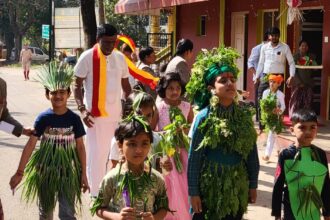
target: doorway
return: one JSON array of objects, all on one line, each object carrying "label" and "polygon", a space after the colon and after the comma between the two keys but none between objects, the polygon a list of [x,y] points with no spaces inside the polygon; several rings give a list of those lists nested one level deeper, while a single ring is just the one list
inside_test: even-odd
[{"label": "doorway", "polygon": [[247,51],[247,46],[245,42],[247,42],[247,26],[248,22],[247,16],[248,12],[233,12],[232,14],[231,39],[231,46],[237,50],[237,51],[241,56],[242,57],[237,60],[237,65],[239,69],[241,74],[239,76],[236,85],[237,83],[237,89],[242,90],[246,89],[246,82],[247,56],[246,57]]},{"label": "doorway", "polygon": [[[323,9],[307,9],[303,10],[303,14],[304,20],[301,24],[301,31],[299,40],[298,38],[298,42],[301,40],[306,40],[309,45],[309,49],[310,53],[313,53],[316,57],[316,61],[318,65],[322,65],[322,55],[323,21]],[[313,74],[314,85],[313,90],[313,99],[312,108],[319,116],[320,112],[320,108],[321,104],[327,104],[325,103],[321,103],[321,78],[322,70],[315,70]],[[299,47],[297,42],[297,49]]]}]

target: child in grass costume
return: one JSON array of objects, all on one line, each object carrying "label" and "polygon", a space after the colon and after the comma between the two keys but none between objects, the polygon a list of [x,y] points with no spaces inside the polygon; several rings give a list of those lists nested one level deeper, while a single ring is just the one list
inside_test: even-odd
[{"label": "child in grass costume", "polygon": [[[75,219],[75,204],[81,204],[81,186],[85,192],[89,188],[86,175],[86,157],[83,139],[85,132],[80,117],[67,108],[67,100],[70,95],[70,85],[73,78],[73,72],[72,68],[59,66],[56,62],[51,62],[49,67],[45,66],[39,77],[40,82],[45,86],[47,99],[51,102],[52,107],[39,115],[36,120],[34,126],[35,132],[30,138],[23,151],[17,172],[11,179],[10,186],[14,190],[24,176],[23,192],[23,196],[28,202],[34,200],[37,196],[39,208],[40,219],[53,219],[53,211],[58,200],[59,202],[59,219]],[[31,156],[39,138],[41,140],[39,149]]]},{"label": "child in grass costume", "polygon": [[282,132],[283,128],[282,115],[285,109],[285,97],[284,93],[279,90],[279,88],[284,78],[280,75],[276,75],[270,74],[268,78],[269,84],[269,88],[264,91],[262,96],[262,100],[260,100],[261,116],[261,123],[265,128],[268,133],[267,143],[264,155],[262,158],[263,160],[268,161],[270,158],[278,133]]},{"label": "child in grass costume", "polygon": [[104,178],[101,184],[98,196],[95,200],[91,210],[92,214],[97,214],[99,218],[116,220],[125,219],[141,219],[145,220],[164,219],[168,209],[168,199],[166,193],[164,180],[159,172],[151,168],[151,164],[145,162],[150,150],[151,144],[153,140],[152,130],[145,120],[145,119],[139,116],[131,115],[121,122],[115,132],[115,136],[120,150],[125,158],[125,162],[122,162],[109,172]]},{"label": "child in grass costume", "polygon": [[253,125],[251,109],[245,106],[240,106],[234,101],[237,94],[236,87],[236,82],[239,70],[234,62],[240,56],[236,51],[230,48],[221,47],[210,51],[205,51],[197,56],[197,60],[192,71],[192,76],[186,88],[189,95],[201,110],[196,117],[192,133],[192,140],[189,154],[188,165],[188,189],[192,207],[194,214],[192,219],[227,220],[241,219],[243,214],[247,208],[249,196],[251,202],[255,203],[259,168],[259,163],[256,145],[256,132]]},{"label": "child in grass costume", "polygon": [[300,109],[293,113],[291,117],[292,125],[290,128],[291,132],[296,138],[295,143],[282,151],[279,157],[278,165],[276,170],[272,201],[272,216],[275,216],[275,220],[281,220],[281,207],[283,202],[284,210],[284,220],[321,220],[321,209],[325,220],[330,220],[330,183],[327,156],[325,152],[311,143],[317,134],[317,115],[312,110]]}]

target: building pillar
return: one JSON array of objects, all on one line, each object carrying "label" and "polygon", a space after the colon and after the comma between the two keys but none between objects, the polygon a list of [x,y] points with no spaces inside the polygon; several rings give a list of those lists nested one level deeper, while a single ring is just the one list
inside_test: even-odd
[{"label": "building pillar", "polygon": [[[176,48],[176,15],[176,8],[175,6],[168,10],[168,14],[167,16],[168,20],[167,25],[167,33],[172,33],[173,38],[171,39],[170,37],[168,40],[168,44],[171,45],[172,45],[172,55],[174,55]],[[172,39],[172,43],[171,41]]]},{"label": "building pillar", "polygon": [[[151,17],[150,15],[150,32],[153,33],[160,33],[160,16],[156,15],[152,15]],[[155,50],[158,46],[159,36],[155,35],[151,35],[150,43],[150,45],[147,45],[153,47]]]},{"label": "building pillar", "polygon": [[220,45],[224,44],[224,40],[225,24],[225,0],[220,0],[220,9],[219,20],[220,18],[219,23],[219,45]]},{"label": "building pillar", "polygon": [[279,14],[281,15],[279,21],[280,37],[280,41],[284,42],[285,44],[287,41],[287,12],[285,11],[287,7],[286,0],[280,0],[280,9]]}]

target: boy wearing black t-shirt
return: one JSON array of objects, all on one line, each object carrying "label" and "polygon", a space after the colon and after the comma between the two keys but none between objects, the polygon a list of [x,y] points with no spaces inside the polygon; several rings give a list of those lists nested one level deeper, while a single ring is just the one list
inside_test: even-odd
[{"label": "boy wearing black t-shirt", "polygon": [[[36,120],[34,125],[35,131],[28,141],[23,151],[17,171],[11,179],[10,184],[12,191],[20,183],[24,175],[25,180],[24,183],[23,194],[27,201],[32,201],[37,194],[40,213],[40,219],[53,219],[53,211],[58,200],[59,204],[59,219],[75,219],[75,203],[81,203],[81,187],[83,192],[89,189],[86,173],[86,155],[83,140],[85,133],[83,125],[79,116],[67,108],[67,101],[71,93],[70,88],[70,84],[72,80],[72,76],[62,71],[56,66],[55,73],[49,73],[54,75],[53,80],[58,83],[48,84],[44,81],[42,81],[46,89],[46,97],[51,103],[52,107],[39,115]],[[40,138],[40,148],[30,157],[37,143]],[[62,83],[63,80],[67,80],[66,82]],[[50,63],[50,65],[58,65]]]}]

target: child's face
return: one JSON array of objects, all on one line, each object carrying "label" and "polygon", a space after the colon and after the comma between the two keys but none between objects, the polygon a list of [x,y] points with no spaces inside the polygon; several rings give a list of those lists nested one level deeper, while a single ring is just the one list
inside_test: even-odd
[{"label": "child's face", "polygon": [[278,87],[281,85],[273,80],[269,80],[269,86],[271,91],[273,92],[277,91]]},{"label": "child's face", "polygon": [[179,82],[177,81],[171,81],[167,87],[165,92],[166,98],[170,100],[175,101],[179,99],[181,95],[181,86]]},{"label": "child's face", "polygon": [[49,92],[49,95],[47,97],[51,102],[53,108],[62,108],[66,107],[68,98],[70,97],[70,94],[67,89],[62,89],[58,90]]},{"label": "child's face", "polygon": [[152,121],[154,113],[154,111],[153,107],[149,106],[141,106],[139,110],[139,114],[140,114],[145,117],[148,123],[150,124]]},{"label": "child's face", "polygon": [[237,92],[236,87],[236,79],[235,79],[233,74],[229,72],[225,73],[223,73],[220,75],[216,77],[214,85],[215,94],[220,98],[218,99],[234,100],[235,97]]},{"label": "child's face", "polygon": [[300,146],[310,146],[312,141],[316,137],[317,133],[317,123],[315,122],[299,122],[294,125],[295,126],[290,127],[291,133],[296,137],[298,142]]},{"label": "child's face", "polygon": [[136,166],[143,164],[149,152],[151,144],[150,139],[147,133],[143,132],[133,137],[126,139],[124,139],[123,143],[118,143],[120,149],[121,149],[124,156],[129,163]]}]

